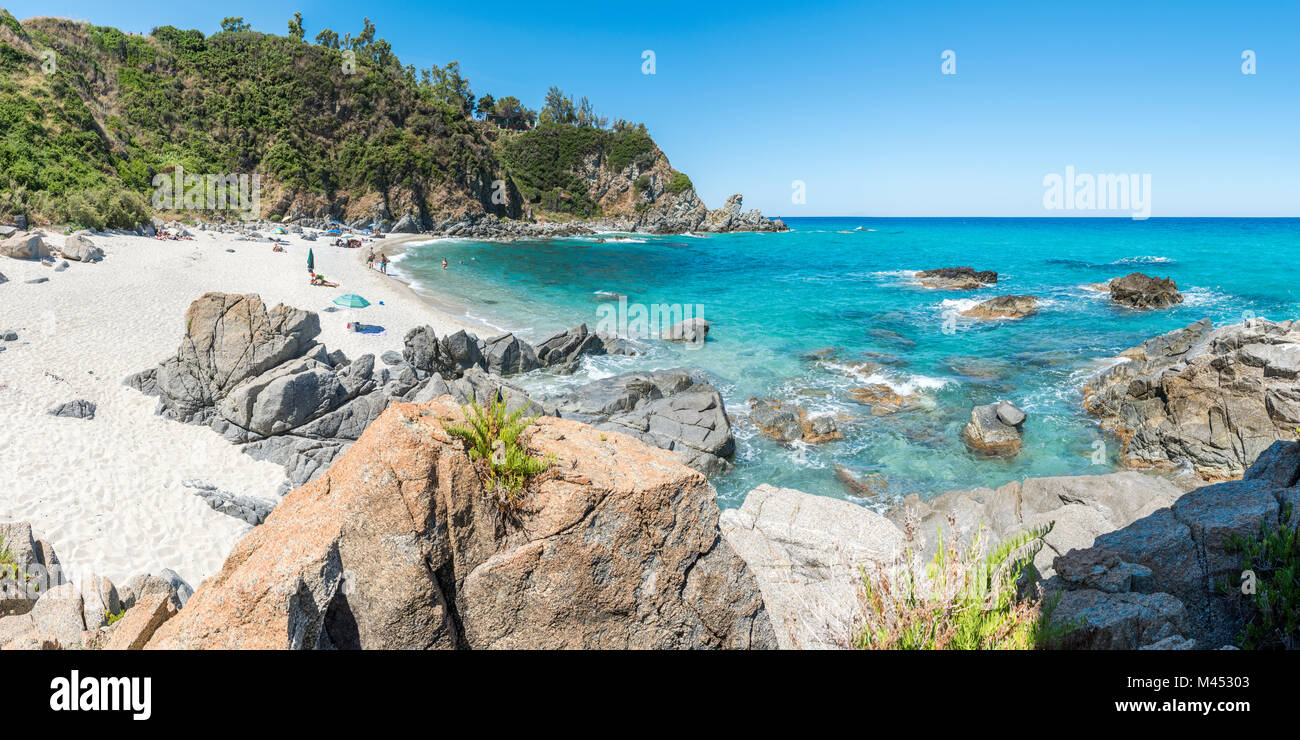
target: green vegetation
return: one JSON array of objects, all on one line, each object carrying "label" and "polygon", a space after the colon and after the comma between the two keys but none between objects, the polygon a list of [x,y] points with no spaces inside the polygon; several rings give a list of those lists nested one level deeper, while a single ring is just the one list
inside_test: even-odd
[{"label": "green vegetation", "polygon": [[[1258,536],[1253,538],[1231,537],[1226,544],[1226,552],[1241,555],[1241,569],[1254,574],[1254,593],[1248,594],[1254,613],[1237,638],[1237,645],[1244,649],[1300,649],[1300,538],[1297,534],[1297,527],[1286,523],[1293,520],[1294,506],[1289,503],[1283,509],[1280,523],[1261,522]],[[1225,594],[1236,585],[1221,582],[1219,591]]]},{"label": "green vegetation", "polygon": [[120,620],[124,615],[126,610],[123,609],[115,613],[108,611],[105,612],[106,626],[110,626]]},{"label": "green vegetation", "polygon": [[500,394],[484,409],[474,401],[462,408],[466,421],[462,424],[442,424],[447,433],[464,442],[472,460],[479,462],[486,471],[488,492],[495,494],[502,510],[512,511],[518,508],[524,490],[529,481],[549,468],[552,460],[531,456],[520,443],[520,435],[537,420],[537,416],[525,417],[524,407],[508,413],[505,399]]},{"label": "green vegetation", "polygon": [[982,554],[982,527],[966,550],[960,550],[954,542],[945,546],[940,530],[938,551],[922,576],[911,566],[913,555],[909,547],[906,563],[896,579],[882,573],[864,573],[865,619],[852,642],[859,649],[1028,649],[1048,646],[1072,626],[1053,626],[1050,619],[1057,600],[1042,598],[1033,561],[1051,527],[1051,523],[1008,538],[986,554]]},{"label": "green vegetation", "polygon": [[[366,216],[380,200],[392,217],[410,211],[426,217],[480,207],[503,216],[521,216],[520,204],[492,203],[490,182],[506,178],[539,209],[578,218],[596,215],[599,209],[572,170],[594,153],[602,166],[618,173],[634,162],[646,170],[661,156],[643,126],[619,119],[610,129],[585,98],[577,102],[553,87],[541,116],[514,97],[476,96],[456,62],[422,69],[402,65],[367,18],[358,34],[321,31],[314,45],[305,41],[301,13],[289,19],[287,37],[258,32],[240,17],[226,17],[215,35],[161,25],[145,37],[74,21],[38,17],[23,25],[0,8],[0,220],[24,214],[37,221],[126,228],[147,219],[155,176],[182,167],[190,174],[261,174],[263,213]],[[57,63],[47,69],[44,51],[53,49]]]},{"label": "green vegetation", "polygon": [[678,195],[684,191],[693,188],[693,184],[688,176],[680,172],[675,171],[667,186],[669,191],[676,195]]},{"label": "green vegetation", "polygon": [[586,218],[601,215],[578,172],[590,161],[611,172],[621,172],[634,163],[641,169],[651,168],[660,154],[649,135],[636,130],[617,131],[591,127],[544,122],[536,129],[515,135],[503,140],[499,150],[509,172],[525,199],[546,211]]}]

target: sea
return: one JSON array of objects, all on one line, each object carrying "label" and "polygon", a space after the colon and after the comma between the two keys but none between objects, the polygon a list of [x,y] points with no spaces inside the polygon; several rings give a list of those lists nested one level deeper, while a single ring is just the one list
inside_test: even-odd
[{"label": "sea", "polygon": [[[1300,316],[1300,219],[1160,218],[841,218],[785,218],[790,232],[658,236],[626,233],[506,242],[442,239],[411,247],[391,269],[437,307],[533,342],[578,324],[633,334],[642,355],[591,357],[572,377],[541,370],[513,379],[532,393],[555,394],[584,382],[632,370],[686,367],[699,369],[721,390],[738,442],[733,472],[713,478],[722,508],[739,506],[747,492],[764,482],[884,509],[911,493],[926,498],[947,490],[995,486],[1028,477],[1114,472],[1120,443],[1081,408],[1082,388],[1093,376],[1116,363],[1121,350],[1206,317],[1219,325],[1256,317],[1282,321]],[[1022,451],[1008,460],[968,452],[960,436],[974,405],[1009,399],[1027,413]],[[768,397],[801,407],[812,417],[832,416],[844,438],[816,445],[779,443],[762,435],[745,417],[751,400]],[[1095,285],[1132,272],[1174,279],[1185,300],[1172,308],[1142,311],[1116,305]],[[972,291],[945,291],[921,287],[914,273],[954,265],[998,272],[998,283]],[[1039,312],[1022,319],[976,320],[959,314],[981,300],[1005,294],[1037,296]],[[677,345],[655,339],[647,314],[663,321],[699,315],[711,325],[703,345]],[[882,385],[907,398],[902,410],[881,414],[850,396],[855,388]],[[844,477],[873,483],[865,493],[845,483]]]}]

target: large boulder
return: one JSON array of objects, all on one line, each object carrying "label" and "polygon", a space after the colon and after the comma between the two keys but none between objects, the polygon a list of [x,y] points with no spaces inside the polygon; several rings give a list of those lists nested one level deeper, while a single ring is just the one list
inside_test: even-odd
[{"label": "large boulder", "polygon": [[1026,416],[1018,407],[1008,401],[1000,401],[996,403],[977,406],[972,409],[970,420],[963,429],[962,437],[968,448],[979,454],[1002,457],[1012,457],[1022,448],[1022,426]]},{"label": "large boulder", "polygon": [[448,436],[442,424],[461,420],[459,407],[451,398],[421,404],[393,404],[322,478],[289,494],[266,521],[237,544],[220,573],[202,584],[184,609],[156,630],[149,649],[228,648],[771,648],[777,643],[753,574],[718,532],[715,493],[703,476],[677,463],[672,456],[622,435],[604,433],[573,421],[543,417],[524,439],[531,453],[552,457],[552,473],[544,474],[513,517],[500,518],[462,444]]},{"label": "large boulder", "polygon": [[1256,319],[1215,329],[1207,318],[1123,351],[1120,363],[1094,378],[1084,388],[1084,408],[1102,419],[1102,427],[1115,432],[1122,444],[1120,462],[1128,467],[1171,470],[1188,463],[1201,477],[1212,480],[1239,477],[1262,451],[1278,440],[1294,440],[1300,421],[1300,329],[1294,321],[1278,322]]},{"label": "large boulder", "polygon": [[37,233],[25,233],[14,234],[0,242],[0,255],[16,259],[33,260],[48,259],[52,256],[48,247]]},{"label": "large boulder", "polygon": [[86,262],[101,261],[104,256],[103,250],[96,246],[84,235],[75,234],[66,238],[65,242],[60,251],[64,258],[75,261]]},{"label": "large boulder", "polygon": [[605,340],[598,334],[589,332],[585,323],[576,327],[557,333],[536,346],[536,356],[542,366],[554,368],[561,373],[571,373],[576,370],[583,357],[590,355],[606,355]]},{"label": "large boulder", "polygon": [[890,521],[868,509],[848,502],[764,484],[749,492],[741,508],[723,512],[720,525],[724,537],[755,573],[781,649],[837,648],[848,645],[862,616],[863,568],[889,568],[903,557],[905,542],[903,535]]},{"label": "large boulder", "polygon": [[1157,308],[1166,307],[1183,302],[1183,296],[1179,293],[1175,281],[1169,278],[1157,278],[1136,272],[1122,277],[1112,279],[1108,284],[1109,295],[1114,302],[1134,308]]},{"label": "large boulder", "polygon": [[160,394],[160,414],[182,421],[189,421],[210,408],[228,392],[245,380],[257,376],[286,361],[303,355],[320,330],[317,314],[280,305],[268,311],[259,296],[208,293],[191,305],[185,316],[186,331],[176,355],[163,362],[157,372],[157,389]]},{"label": "large boulder", "polygon": [[539,368],[541,364],[533,347],[511,333],[485,340],[482,351],[488,372],[497,375],[507,375],[532,371]]},{"label": "large boulder", "polygon": [[422,374],[438,374],[448,379],[459,377],[467,370],[474,367],[485,368],[487,364],[476,337],[461,330],[438,339],[432,327],[426,325],[409,330],[404,340],[403,358]]}]

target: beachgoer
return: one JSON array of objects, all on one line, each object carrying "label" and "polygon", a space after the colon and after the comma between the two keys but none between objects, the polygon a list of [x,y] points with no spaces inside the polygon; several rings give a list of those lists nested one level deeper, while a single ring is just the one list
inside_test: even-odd
[{"label": "beachgoer", "polygon": [[443,258],[442,261],[441,265],[444,270],[448,269],[448,263],[446,258]]},{"label": "beachgoer", "polygon": [[389,263],[389,259],[387,258],[386,254],[381,254],[380,261],[382,274],[387,274],[387,267]]}]

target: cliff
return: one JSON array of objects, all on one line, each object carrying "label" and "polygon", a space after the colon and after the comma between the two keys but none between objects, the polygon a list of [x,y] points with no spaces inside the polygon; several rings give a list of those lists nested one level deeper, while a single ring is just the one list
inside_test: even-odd
[{"label": "cliff", "polygon": [[[157,174],[259,175],[261,188],[256,217],[279,220],[334,219],[386,229],[446,231],[459,223],[504,233],[519,226],[489,228],[494,224],[564,224],[665,232],[690,230],[771,230],[777,227],[756,213],[739,215],[739,202],[710,213],[684,174],[674,170],[643,127],[620,122],[611,129],[588,117],[524,130],[503,127],[474,107],[477,99],[456,63],[419,71],[403,65],[372,27],[357,40],[318,39],[318,43],[254,31],[237,23],[212,36],[164,25],[143,36],[64,19],[38,18],[20,22],[0,8],[0,110],[6,155],[0,158],[0,217],[129,229],[153,216]],[[213,221],[234,219],[205,202],[205,210],[187,207],[183,216]],[[178,205],[159,208],[177,214]]]}]

